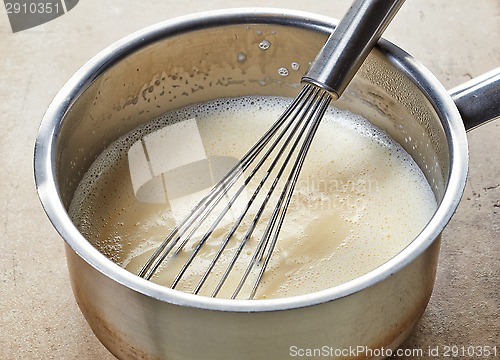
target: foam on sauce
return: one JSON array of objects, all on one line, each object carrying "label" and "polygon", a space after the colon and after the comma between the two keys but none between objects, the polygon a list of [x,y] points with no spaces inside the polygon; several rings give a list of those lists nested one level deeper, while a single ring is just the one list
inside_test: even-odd
[{"label": "foam on sauce", "polygon": [[[424,227],[436,209],[434,196],[422,172],[403,148],[380,130],[361,117],[332,107],[325,116],[316,135],[303,168],[275,250],[255,298],[279,298],[314,292],[341,284],[367,273],[389,260],[407,246]],[[224,99],[175,110],[119,139],[102,153],[90,168],[78,187],[69,210],[71,217],[83,235],[108,258],[136,274],[179,220],[221,174],[247,151],[289,104],[290,99],[274,97],[245,97]],[[229,221],[222,224],[203,249],[200,258],[176,289],[190,292],[216,252],[224,234],[231,227]],[[220,293],[220,297],[230,297],[263,231],[256,230],[242,254],[241,267],[234,269],[234,273]],[[181,254],[156,273],[152,281],[169,286],[176,272],[188,257],[196,241],[192,240]],[[202,288],[201,295],[210,295],[215,282],[222,275],[223,267],[214,268],[215,276]],[[229,255],[236,251],[244,230],[238,230],[228,248]]]}]

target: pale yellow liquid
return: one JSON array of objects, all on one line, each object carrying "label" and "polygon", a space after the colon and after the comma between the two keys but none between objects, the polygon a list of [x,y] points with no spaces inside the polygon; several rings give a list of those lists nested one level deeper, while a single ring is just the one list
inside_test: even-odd
[{"label": "pale yellow liquid", "polygon": [[[392,258],[409,244],[428,222],[436,208],[434,196],[423,174],[408,154],[395,142],[364,119],[351,113],[331,109],[321,123],[301,174],[278,241],[255,298],[277,298],[305,294],[336,286],[369,272]],[[231,165],[224,156],[238,160],[269,127],[290,101],[282,98],[249,97],[224,100],[187,108],[171,113],[131,133],[111,146],[98,158],[79,185],[70,208],[70,215],[84,236],[114,262],[137,274],[154,250],[217,178],[216,173]],[[190,293],[216,252],[238,214],[252,193],[245,192],[242,200],[233,206],[232,218],[222,221],[176,289]],[[218,296],[230,297],[255,249],[270,215],[270,209],[264,215],[261,226],[255,230]],[[232,237],[227,249],[199,294],[210,296],[256,211],[252,208],[241,229]],[[179,255],[163,264],[151,280],[169,287],[177,271],[189,256],[200,237],[196,235]],[[238,297],[245,298],[251,290],[251,285],[246,285]],[[248,282],[255,278],[258,270],[253,270]],[[189,168],[180,175],[178,168]],[[260,194],[256,203],[264,199]],[[199,166],[187,166],[196,162]]]}]

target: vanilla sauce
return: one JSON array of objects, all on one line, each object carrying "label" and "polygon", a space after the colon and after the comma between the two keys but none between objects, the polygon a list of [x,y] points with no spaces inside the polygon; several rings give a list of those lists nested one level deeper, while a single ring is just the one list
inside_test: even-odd
[{"label": "vanilla sauce", "polygon": [[[432,217],[437,205],[429,184],[416,164],[398,143],[360,116],[331,107],[323,119],[307,157],[273,255],[255,298],[278,298],[310,293],[341,284],[367,273],[391,259],[412,241]],[[221,99],[172,111],[124,136],[106,149],[88,170],[75,193],[69,212],[81,233],[104,254],[119,265],[136,274],[161,242],[196,202],[257,140],[289,104],[289,98],[252,96],[250,97]],[[232,223],[228,221],[222,223],[200,253],[200,259],[175,289],[189,292],[207,266]],[[168,266],[162,266],[151,280],[169,286],[176,272],[187,259],[197,241],[193,240]],[[221,290],[220,297],[228,297],[245,269],[237,266],[227,281],[227,290]],[[258,230],[252,236],[241,256],[244,264],[250,258],[262,231]],[[216,267],[201,295],[208,295],[223,271],[223,266]],[[234,253],[245,230],[237,231],[228,247],[229,253]],[[235,215],[250,197],[246,194],[240,204],[234,206]]]}]

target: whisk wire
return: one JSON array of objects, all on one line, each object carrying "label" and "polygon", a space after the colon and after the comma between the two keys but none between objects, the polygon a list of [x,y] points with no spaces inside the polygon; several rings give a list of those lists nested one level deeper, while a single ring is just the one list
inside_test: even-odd
[{"label": "whisk wire", "polygon": [[[188,260],[187,260],[174,280],[171,287],[175,288],[203,246],[210,237],[227,213],[259,170],[268,160],[271,154],[281,142],[284,137],[285,139],[278,152],[258,185],[244,209],[223,241],[217,253],[204,273],[194,291],[197,294],[208,277],[211,271],[219,259],[230,240],[238,228],[271,173],[284,153],[301,123],[304,122],[305,117],[300,117],[294,116],[285,126],[258,162],[244,182],[236,192],[207,231],[196,245]],[[305,97],[306,103],[317,94],[318,89],[310,88]],[[257,222],[255,220],[247,233],[249,238]],[[274,183],[272,189],[265,199],[263,204],[265,204],[274,190],[275,185]],[[298,111],[308,112],[310,105],[304,110],[299,106]],[[288,154],[288,158],[290,157],[296,145],[295,145]],[[181,246],[185,245],[190,237],[186,238]],[[222,277],[221,282],[223,283],[227,277]],[[220,286],[217,286],[216,291],[219,292]],[[291,126],[295,123],[294,127],[290,130]],[[289,130],[291,132],[285,137]],[[285,119],[290,118],[287,115]],[[242,240],[246,243],[246,239]]]},{"label": "whisk wire", "polygon": [[[311,85],[306,85],[301,91],[289,108],[287,109],[266,132],[257,143],[253,145],[241,159],[210,191],[170,233],[162,242],[141,269],[137,275],[149,280],[154,274],[181,238],[196,221],[195,230],[199,227],[238,179],[272,138],[275,133],[293,113],[306,96],[310,96],[310,92]],[[177,252],[184,247],[187,242],[186,240],[179,247]],[[188,239],[194,234],[192,229],[188,237]]]},{"label": "whisk wire", "polygon": [[[261,251],[255,253],[256,259],[259,263],[264,259],[260,271],[248,299],[252,299],[255,295],[264,273],[267,267],[279,236],[291,199],[305,159],[315,134],[332,98],[328,92],[322,90],[321,99],[316,104],[313,115],[309,120],[311,125],[299,152],[298,156],[290,173],[284,188],[280,196],[279,201],[273,213],[273,218],[269,223],[271,228],[264,241],[265,243]],[[280,214],[276,229],[271,237],[271,233],[278,218],[278,214]],[[267,249],[267,253],[265,257],[261,254]],[[272,239],[269,244],[270,237]]]},{"label": "whisk wire", "polygon": [[[197,243],[188,258],[176,275],[170,287],[175,289],[204,245],[264,164],[272,161],[241,212],[221,243],[218,250],[196,285],[193,293],[198,294],[226,249],[229,243],[277,165],[282,162],[258,209],[225,270],[212,293],[212,297],[216,297],[223,286],[260,220],[269,201],[291,160],[295,156],[292,167],[270,218],[251,258],[231,297],[236,298],[245,284],[254,266],[261,266],[253,283],[249,297],[250,299],[254,297],[269,262],[280,232],[303,163],[321,119],[332,98],[328,92],[307,83],[293,102],[261,138],[242,158],[209,192],[172,231],[163,241],[140,271],[139,276],[150,279],[176,246],[178,245],[172,256],[178,255],[197,232],[208,217],[248,168],[258,159],[257,163]],[[300,146],[299,152],[294,151]],[[280,160],[285,153],[285,159]],[[269,157],[276,151],[275,156]],[[264,154],[257,158],[264,150]]]},{"label": "whisk wire", "polygon": [[[309,120],[306,116],[296,116],[290,121],[290,125],[295,122],[296,123],[286,140],[282,145],[278,153],[274,158],[266,173],[255,190],[242,215],[235,224],[225,240],[209,269],[206,271],[202,280],[204,282],[206,278],[220,256],[238,226],[265,183],[274,168],[278,163],[292,139],[302,123],[306,124],[300,132],[294,144],[288,153],[287,157],[283,163],[279,172],[259,208],[251,224],[248,228],[246,233],[242,239],[238,248],[233,256],[222,277],[211,296],[216,296],[236,262],[248,240],[252,234],[265,209],[270,198],[275,189],[278,182],[290,159],[292,154],[301,138]],[[310,99],[316,97],[319,89],[309,88],[309,96],[305,98],[304,102],[308,104],[306,107],[300,107],[299,111],[306,115],[310,110],[313,103]],[[247,278],[251,268],[255,261],[251,261],[233,296],[233,298],[238,294],[243,284]],[[263,157],[267,158],[268,154]],[[282,136],[277,139],[280,140]]]},{"label": "whisk wire", "polygon": [[[227,181],[221,181],[214,186],[216,198],[212,197],[206,201],[207,206],[202,208],[201,212],[206,211],[193,228],[189,234],[179,246],[175,253],[176,256],[189,241],[201,225],[214,209],[220,202],[245,171],[252,163],[258,155],[265,147],[275,133],[285,122],[293,112],[295,105],[293,104],[290,111],[286,110],[276,123],[276,127],[272,127],[254,146],[254,151],[248,151],[248,157],[244,156],[240,162],[222,179]],[[269,151],[263,156],[258,164],[240,187],[224,209],[220,214],[215,225],[211,227],[211,231],[207,232],[207,236],[199,243],[203,244],[226,214],[230,209],[241,193],[253,178],[277,144],[285,134],[291,124],[288,124],[271,147]],[[194,221],[199,214],[188,214],[188,218],[192,217]],[[187,222],[186,230],[192,225],[192,222]],[[305,92],[306,97],[312,95],[309,93]],[[181,237],[183,233],[178,236]]]},{"label": "whisk wire", "polygon": [[[267,225],[251,259],[231,298],[236,298],[244,285],[253,267],[261,263],[264,252],[268,246],[272,234],[276,224],[277,216],[282,210],[282,203],[292,175],[296,171],[301,171],[297,166],[298,158],[297,158],[284,187],[272,214],[271,218]],[[312,119],[316,116],[318,106],[317,99],[325,95],[318,89],[314,89],[314,96],[311,102],[307,103],[302,113],[303,116],[298,116],[299,121],[297,127],[303,122],[304,126],[301,129],[287,155],[266,196],[266,200],[262,203],[258,213],[255,217],[253,227],[258,221],[260,216],[267,205],[267,201],[273,193],[280,179],[287,168],[291,158],[295,154],[295,150],[302,140],[306,130],[311,124]],[[270,257],[270,251],[265,261],[262,266],[252,288],[249,299],[253,298],[266,268]],[[279,229],[273,233],[278,237]],[[313,135],[310,130],[306,137]],[[241,247],[244,245],[242,242]]]}]

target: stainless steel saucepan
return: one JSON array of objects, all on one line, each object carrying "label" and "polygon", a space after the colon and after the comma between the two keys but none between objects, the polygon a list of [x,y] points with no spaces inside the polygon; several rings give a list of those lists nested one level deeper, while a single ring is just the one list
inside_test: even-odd
[{"label": "stainless steel saucepan", "polygon": [[[58,93],[45,114],[36,140],[34,166],[38,194],[49,218],[66,243],[67,260],[74,294],[80,308],[97,337],[117,357],[123,359],[286,359],[301,349],[330,349],[331,358],[347,358],[349,349],[394,349],[405,339],[423,313],[433,289],[440,244],[440,234],[454,213],[464,189],[468,162],[466,130],[499,115],[500,70],[449,92],[417,61],[392,43],[381,39],[336,106],[363,115],[401,144],[420,166],[433,190],[439,206],[429,223],[410,245],[388,262],[369,273],[342,285],[312,294],[276,300],[230,300],[207,298],[183,293],[152,283],[124,270],[104,256],[81,235],[68,216],[67,210],[75,190],[85,172],[100,153],[116,139],[170,109],[222,97],[259,94],[295,97],[301,76],[336,25],[333,19],[307,13],[272,9],[236,9],[198,14],[164,22],[142,30],[114,44],[97,55],[79,70]],[[362,358],[378,354],[360,351],[355,354]],[[291,63],[300,65],[300,72],[291,68]]]}]

